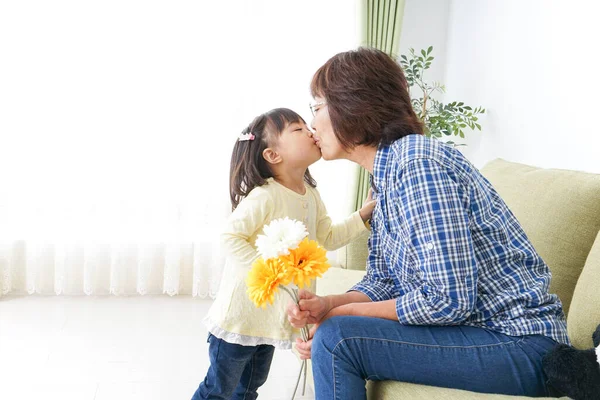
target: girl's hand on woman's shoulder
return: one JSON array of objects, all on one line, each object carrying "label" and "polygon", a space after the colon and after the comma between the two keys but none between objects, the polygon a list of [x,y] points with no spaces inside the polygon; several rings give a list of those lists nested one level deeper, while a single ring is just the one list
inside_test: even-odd
[{"label": "girl's hand on woman's shoulder", "polygon": [[376,204],[376,200],[373,199],[373,196],[372,189],[369,189],[367,198],[363,204],[363,205],[359,211],[359,213],[363,222],[365,222],[371,219],[374,208]]}]

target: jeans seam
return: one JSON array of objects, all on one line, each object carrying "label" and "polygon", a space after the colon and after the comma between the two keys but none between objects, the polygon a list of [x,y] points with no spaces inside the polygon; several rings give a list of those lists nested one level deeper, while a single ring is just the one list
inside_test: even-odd
[{"label": "jeans seam", "polygon": [[[214,338],[217,342],[217,346],[215,358],[215,362],[218,362],[219,355],[220,353],[220,349],[222,342],[221,340],[215,337]],[[208,391],[207,395],[209,395],[213,393],[216,388],[214,385],[212,389]]]},{"label": "jeans seam", "polygon": [[332,367],[334,384],[333,387],[333,399],[336,399],[337,378],[335,367],[335,353],[334,355],[332,351]]},{"label": "jeans seam", "polygon": [[252,382],[254,371],[254,360],[256,353],[255,351],[250,361],[251,368],[249,381],[244,394],[244,399],[246,399],[246,397],[249,391],[252,384]]},{"label": "jeans seam", "polygon": [[459,349],[463,348],[466,349],[481,348],[501,346],[509,344],[518,344],[522,342],[524,338],[519,338],[518,340],[484,345],[456,346],[433,345],[427,344],[404,341],[400,341],[394,340],[377,338],[365,337],[352,337],[341,339],[332,350],[332,354],[336,351],[337,347],[344,342],[348,340],[353,340],[357,339],[362,340],[369,340],[402,344],[411,345],[421,347],[443,348],[454,349]]}]

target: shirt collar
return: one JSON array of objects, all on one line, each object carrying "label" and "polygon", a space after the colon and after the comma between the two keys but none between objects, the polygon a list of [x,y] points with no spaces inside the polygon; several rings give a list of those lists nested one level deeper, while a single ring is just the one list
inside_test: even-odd
[{"label": "shirt collar", "polygon": [[386,166],[389,153],[390,147],[386,145],[380,144],[377,150],[374,161],[372,178],[372,183],[376,191],[379,192],[383,191],[385,187],[385,178]]}]

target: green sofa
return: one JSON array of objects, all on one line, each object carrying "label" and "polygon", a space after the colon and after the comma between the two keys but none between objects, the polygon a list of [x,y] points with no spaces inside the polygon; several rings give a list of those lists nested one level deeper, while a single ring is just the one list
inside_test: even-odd
[{"label": "green sofa", "polygon": [[[559,295],[563,303],[570,337],[575,347],[582,348],[592,348],[591,336],[600,319],[600,175],[566,170],[542,169],[497,159],[491,162],[482,169],[484,176],[491,182],[521,223],[532,243],[549,266],[553,274],[550,291]],[[486,394],[393,381],[371,382],[367,383],[369,399],[445,399],[479,399],[483,400],[504,399],[522,399],[527,398],[492,394]],[[338,258],[341,268],[332,268],[317,282],[317,293],[322,295],[344,292],[361,279],[364,274],[367,251],[367,235],[338,252]]]}]

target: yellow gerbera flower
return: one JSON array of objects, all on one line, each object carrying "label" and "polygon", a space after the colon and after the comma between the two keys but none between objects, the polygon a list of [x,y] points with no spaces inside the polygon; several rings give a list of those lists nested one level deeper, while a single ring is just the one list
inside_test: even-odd
[{"label": "yellow gerbera flower", "polygon": [[301,288],[310,284],[310,280],[321,276],[330,266],[327,261],[326,250],[318,245],[316,241],[305,238],[296,249],[290,251],[289,255],[280,257],[291,278],[297,286]]},{"label": "yellow gerbera flower", "polygon": [[289,275],[286,272],[283,264],[276,258],[272,258],[265,260],[261,257],[253,263],[252,268],[247,277],[246,282],[248,288],[247,291],[250,298],[257,307],[266,308],[266,301],[273,305],[274,295],[278,290],[278,285],[287,285],[290,281]]}]

